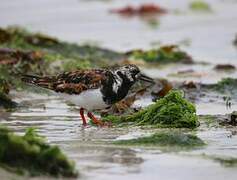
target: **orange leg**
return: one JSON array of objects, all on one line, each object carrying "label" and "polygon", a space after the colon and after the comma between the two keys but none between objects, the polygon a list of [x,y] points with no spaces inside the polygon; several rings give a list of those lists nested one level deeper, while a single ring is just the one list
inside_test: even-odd
[{"label": "orange leg", "polygon": [[104,126],[105,125],[102,121],[97,118],[90,112],[89,111],[87,115],[93,122],[93,123],[99,126]]},{"label": "orange leg", "polygon": [[84,126],[88,125],[87,124],[84,114],[84,108],[80,108],[80,115],[82,119],[83,123]]}]

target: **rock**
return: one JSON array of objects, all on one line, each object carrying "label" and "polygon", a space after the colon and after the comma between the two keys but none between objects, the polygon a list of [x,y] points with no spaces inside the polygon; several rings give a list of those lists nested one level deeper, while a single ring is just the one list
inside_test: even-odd
[{"label": "rock", "polygon": [[237,68],[233,65],[229,64],[219,64],[215,66],[214,69],[218,71],[231,71],[236,69]]}]

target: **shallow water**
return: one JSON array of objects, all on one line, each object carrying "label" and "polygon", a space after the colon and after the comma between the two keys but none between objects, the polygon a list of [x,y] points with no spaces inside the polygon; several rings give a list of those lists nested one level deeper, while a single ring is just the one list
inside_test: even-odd
[{"label": "shallow water", "polygon": [[[187,8],[188,0],[164,0],[159,0],[159,4],[170,9],[171,13],[160,17],[160,23],[158,27],[150,27],[146,21],[136,18],[127,19],[107,13],[109,9],[129,4],[135,4],[152,1],[140,0],[133,1],[125,0],[99,1],[73,0],[69,1],[63,0],[43,0],[39,1],[27,0],[1,0],[0,9],[0,27],[15,24],[20,25],[34,31],[40,31],[68,41],[80,43],[88,42],[95,43],[108,48],[121,51],[137,48],[150,48],[152,43],[159,41],[165,44],[170,43],[176,43],[186,40],[190,41],[190,46],[181,46],[186,50],[197,60],[209,62],[213,64],[177,65],[162,66],[152,69],[144,69],[145,73],[156,78],[164,77],[176,81],[191,80],[207,84],[215,82],[224,77],[236,77],[236,72],[217,72],[213,70],[214,64],[219,63],[231,63],[237,65],[237,51],[232,44],[237,28],[237,2],[230,0],[209,0],[214,13],[194,13]],[[106,145],[106,141],[122,138],[131,138],[151,133],[158,130],[150,129],[128,128],[98,128],[92,127],[82,128],[78,110],[68,105],[61,99],[52,95],[43,95],[27,93],[18,93],[12,92],[15,101],[19,102],[22,106],[14,112],[1,114],[0,121],[16,131],[21,135],[27,127],[34,126],[38,128],[39,133],[47,137],[50,143],[60,145],[70,158],[74,159],[82,179],[133,179],[163,179],[172,180],[201,179],[219,180],[226,179],[231,180],[237,178],[236,167],[227,167],[214,160],[203,156],[203,154],[212,156],[231,157],[237,158],[237,144],[236,127],[208,127],[202,124],[196,133],[201,138],[208,143],[207,147],[190,151],[172,152],[155,148],[127,147],[115,147]],[[225,103],[220,101],[212,103],[201,101],[197,105],[197,114],[225,114],[237,109],[237,105],[233,104],[232,109],[226,109]],[[191,70],[196,72],[192,74],[177,76],[178,71]],[[142,100],[137,105],[147,105],[151,103],[150,99]],[[174,13],[178,9],[180,13]]]},{"label": "shallow water", "polygon": [[237,158],[236,149],[237,151],[237,136],[232,134],[237,131],[237,128],[224,128],[208,127],[202,124],[196,133],[201,138],[209,145],[206,147],[189,151],[175,151],[171,149],[165,150],[155,148],[127,147],[117,147],[110,145],[106,145],[106,141],[112,141],[116,139],[126,139],[138,137],[145,134],[149,134],[160,130],[144,128],[143,129],[135,128],[103,128],[89,127],[85,128],[81,126],[81,121],[78,115],[78,111],[72,107],[68,106],[64,101],[54,96],[31,94],[18,94],[17,101],[24,106],[20,108],[15,112],[3,114],[0,119],[1,123],[6,125],[20,134],[28,127],[35,126],[41,135],[46,136],[50,143],[59,145],[66,153],[70,158],[74,160],[81,175],[81,179],[132,179],[130,178],[142,179],[146,178],[153,179],[161,178],[162,179],[200,179],[201,176],[204,179],[223,179],[228,176],[228,179],[236,179],[236,167],[226,167],[210,158],[203,157],[203,154],[221,157],[233,157]]}]

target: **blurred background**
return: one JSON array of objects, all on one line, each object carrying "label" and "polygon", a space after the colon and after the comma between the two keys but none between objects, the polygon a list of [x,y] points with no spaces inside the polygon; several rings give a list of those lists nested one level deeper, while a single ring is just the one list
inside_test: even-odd
[{"label": "blurred background", "polygon": [[[188,51],[196,60],[206,61],[215,63],[224,62],[230,62],[235,63],[237,57],[236,49],[231,45],[237,32],[237,12],[236,14],[237,5],[236,0],[205,0],[204,5],[192,6],[192,0],[118,0],[43,0],[39,1],[29,0],[24,0],[20,1],[16,0],[1,0],[0,11],[0,26],[3,27],[10,25],[19,25],[24,27],[31,31],[39,31],[71,42],[84,43],[93,43],[111,49],[118,51],[125,51],[137,48],[149,48],[159,43],[166,44],[176,44],[183,43],[184,49]],[[138,16],[126,17],[110,12],[113,9],[123,8],[130,5],[135,7],[145,3],[154,3],[167,10],[167,13],[152,17],[144,17]]]}]

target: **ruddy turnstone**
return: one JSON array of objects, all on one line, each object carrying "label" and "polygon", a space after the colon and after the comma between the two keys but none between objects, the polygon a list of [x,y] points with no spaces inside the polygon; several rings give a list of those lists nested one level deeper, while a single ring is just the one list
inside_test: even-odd
[{"label": "ruddy turnstone", "polygon": [[101,69],[79,70],[70,72],[66,72],[59,74],[55,76],[43,76],[43,77],[28,75],[23,75],[22,80],[27,83],[51,90],[55,92],[70,102],[80,107],[80,115],[83,121],[83,125],[87,125],[87,123],[84,114],[84,110],[87,110],[87,116],[96,124],[102,126],[103,124],[100,120],[95,117],[91,112],[93,110],[97,110],[107,108],[126,97],[130,88],[139,80],[147,81],[148,82],[153,83],[153,79],[142,74],[137,66],[133,65],[125,65],[120,67],[109,69]]}]

